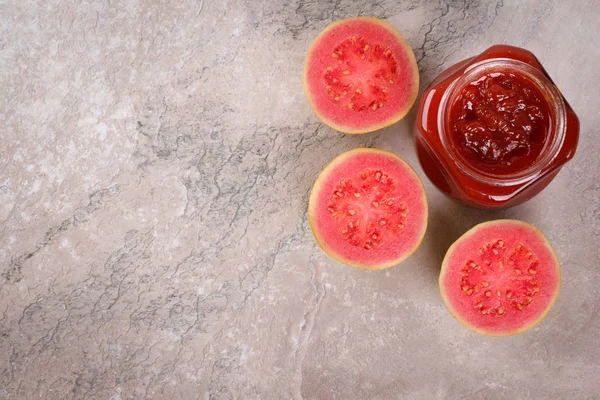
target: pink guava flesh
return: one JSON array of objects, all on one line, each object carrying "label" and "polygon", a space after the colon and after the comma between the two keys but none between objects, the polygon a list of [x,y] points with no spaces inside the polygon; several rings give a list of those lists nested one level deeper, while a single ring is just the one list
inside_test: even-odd
[{"label": "pink guava flesh", "polygon": [[317,38],[308,52],[305,67],[305,87],[308,99],[317,115],[327,124],[343,132],[352,133],[362,133],[382,128],[402,118],[414,104],[418,91],[419,78],[417,64],[412,50],[406,41],[396,29],[384,21],[370,17],[359,17],[335,22],[325,29]]},{"label": "pink guava flesh", "polygon": [[543,319],[556,299],[560,288],[560,265],[553,250],[542,233],[532,226],[524,222],[512,220],[499,220],[481,224],[472,229],[455,242],[448,251],[443,262],[440,278],[440,288],[442,296],[451,313],[462,323],[480,333],[491,335],[511,335],[527,330]]},{"label": "pink guava flesh", "polygon": [[334,258],[347,264],[368,269],[379,269],[389,267],[398,263],[410,255],[419,245],[423,237],[427,222],[427,203],[422,183],[411,167],[398,157],[391,153],[375,149],[356,149],[339,156],[322,172],[314,186],[309,203],[309,217],[316,239],[323,249]]}]

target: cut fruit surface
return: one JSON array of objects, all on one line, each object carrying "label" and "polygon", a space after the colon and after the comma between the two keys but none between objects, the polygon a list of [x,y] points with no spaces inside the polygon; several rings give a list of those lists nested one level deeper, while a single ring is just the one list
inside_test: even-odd
[{"label": "cut fruit surface", "polygon": [[381,150],[363,148],[354,150],[341,154],[325,168],[316,181],[309,200],[308,216],[315,238],[324,251],[333,258],[349,265],[367,269],[380,269],[390,267],[402,261],[416,250],[424,235],[427,223],[427,201],[422,183],[412,168],[404,161],[392,153]]},{"label": "cut fruit surface", "polygon": [[316,38],[308,52],[305,64],[304,79],[305,92],[311,106],[319,118],[330,127],[346,133],[364,133],[380,129],[396,122],[405,116],[416,100],[419,83],[419,75],[414,53],[400,32],[387,22],[371,17],[360,17],[341,20],[331,24]]},{"label": "cut fruit surface", "polygon": [[543,319],[549,311],[558,295],[561,279],[559,262],[552,248],[542,233],[534,227],[522,221],[510,220],[498,220],[480,224],[468,231],[450,247],[444,259],[440,273],[439,284],[442,297],[451,314],[466,326],[481,334],[496,336],[503,336],[516,334],[531,328]]}]

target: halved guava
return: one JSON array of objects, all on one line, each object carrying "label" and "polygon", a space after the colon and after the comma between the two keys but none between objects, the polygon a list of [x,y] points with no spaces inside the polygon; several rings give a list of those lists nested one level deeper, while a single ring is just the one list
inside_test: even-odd
[{"label": "halved guava", "polygon": [[387,22],[373,17],[358,17],[336,21],[324,29],[316,38],[307,53],[304,74],[304,88],[309,102],[316,115],[327,125],[343,133],[358,134],[374,131],[390,125],[402,119],[408,112],[416,100],[419,84],[419,72],[414,54],[409,44],[399,31]]},{"label": "halved guava", "polygon": [[421,180],[408,164],[393,153],[377,149],[359,148],[344,153],[337,157],[321,172],[314,185],[309,199],[308,216],[313,233],[319,245],[331,257],[345,264],[366,269],[381,269],[393,266],[404,260],[416,250],[422,241],[427,226],[428,210],[426,196]]},{"label": "halved guava", "polygon": [[439,279],[439,285],[442,297],[451,314],[462,324],[478,333],[491,336],[507,336],[523,332],[539,323],[547,314],[558,296],[561,280],[560,265],[554,251],[545,236],[539,230],[527,223],[515,220],[497,220],[479,224],[460,237],[448,250],[443,261]]}]

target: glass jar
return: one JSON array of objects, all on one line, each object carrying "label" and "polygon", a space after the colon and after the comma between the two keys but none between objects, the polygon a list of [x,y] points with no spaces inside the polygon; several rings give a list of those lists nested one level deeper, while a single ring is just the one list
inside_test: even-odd
[{"label": "glass jar", "polygon": [[[438,76],[423,93],[419,105],[416,126],[416,144],[418,157],[424,171],[435,186],[454,200],[470,206],[495,209],[511,207],[527,201],[546,187],[557,174],[562,166],[574,156],[579,136],[579,120],[535,56],[527,50],[505,45],[495,45],[477,56],[463,61],[449,68]],[[493,91],[495,80],[513,77],[505,84],[516,89],[510,94],[516,98],[521,94],[537,93],[538,97],[524,97],[522,107],[531,106],[539,116],[543,129],[543,136],[537,135],[539,142],[536,153],[532,151],[535,143],[527,142],[529,133],[519,136],[516,129],[508,127],[507,123],[514,124],[522,115],[516,116],[520,109],[511,114],[497,100],[509,97],[494,97],[497,93]],[[511,138],[518,137],[526,142],[505,140],[499,130],[493,132],[493,136],[481,126],[486,123],[487,113],[477,114],[473,110],[482,110],[489,97],[493,104],[489,112],[498,118],[489,123],[508,130]],[[487,85],[488,91],[481,97],[477,91],[477,97],[468,97],[477,85]],[[484,120],[464,121],[456,118],[472,118],[465,115],[476,115]],[[531,124],[525,123],[523,132],[531,132]],[[514,149],[521,145],[525,146],[523,152],[515,153]],[[531,117],[534,125],[537,117]]]}]

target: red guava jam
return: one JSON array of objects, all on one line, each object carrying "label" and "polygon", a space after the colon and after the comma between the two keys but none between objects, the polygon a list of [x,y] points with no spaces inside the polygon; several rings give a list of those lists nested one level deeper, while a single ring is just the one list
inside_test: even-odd
[{"label": "red guava jam", "polygon": [[574,157],[579,137],[579,121],[575,113],[546,72],[539,60],[528,50],[506,45],[496,45],[471,58],[461,61],[442,72],[425,90],[419,103],[415,137],[418,157],[424,172],[435,186],[454,200],[475,207],[493,209],[507,208],[523,203],[538,194],[553,180],[563,165]]},{"label": "red guava jam", "polygon": [[467,163],[484,172],[503,175],[522,171],[534,164],[541,154],[549,131],[551,120],[549,105],[543,94],[533,81],[509,71],[504,72],[491,72],[479,77],[466,85],[459,91],[451,106],[450,113],[450,126],[453,145],[459,148]]}]

